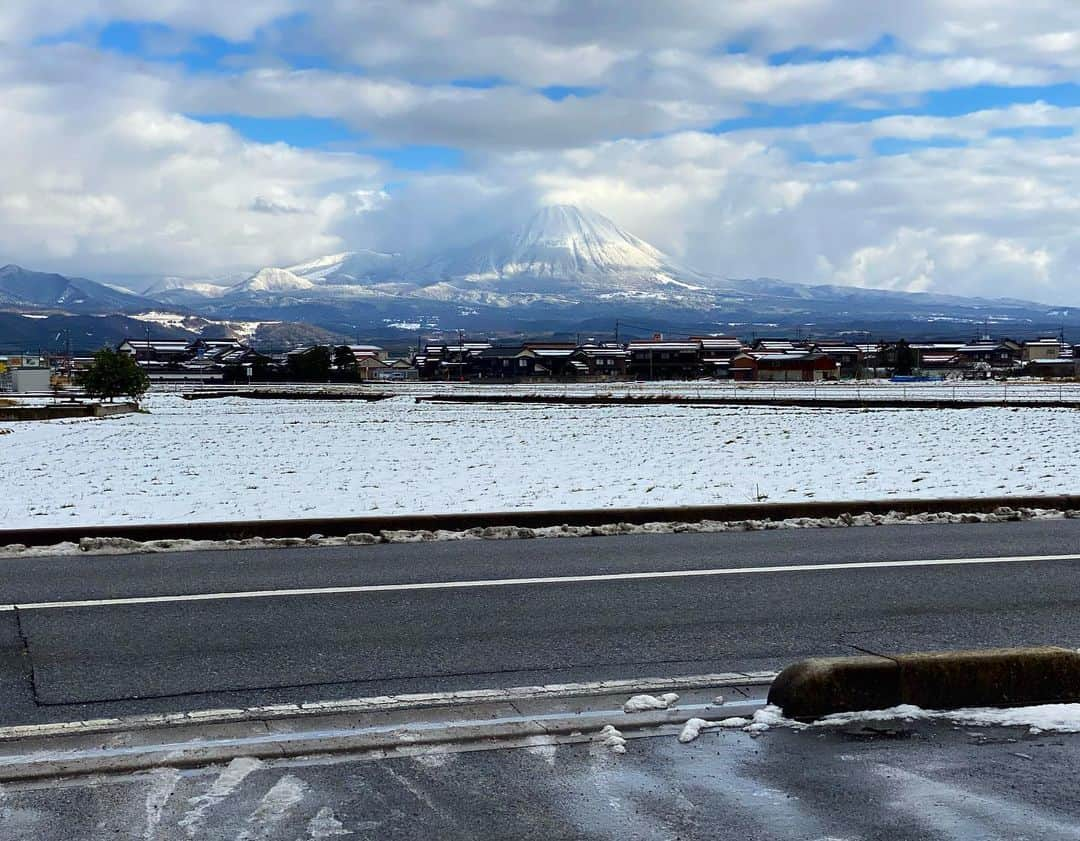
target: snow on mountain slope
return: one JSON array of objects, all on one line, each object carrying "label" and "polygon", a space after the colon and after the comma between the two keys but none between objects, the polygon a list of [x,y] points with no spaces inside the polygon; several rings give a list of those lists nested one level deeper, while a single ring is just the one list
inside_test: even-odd
[{"label": "snow on mountain slope", "polygon": [[525,224],[474,244],[409,260],[400,255],[369,250],[350,251],[318,257],[284,268],[267,267],[248,279],[228,289],[225,297],[266,297],[288,293],[290,298],[322,302],[375,296],[423,298],[443,301],[484,302],[498,307],[543,301],[561,304],[604,296],[648,293],[651,298],[686,304],[701,298],[707,286],[716,285],[713,279],[683,267],[656,248],[624,230],[600,213],[568,205],[542,207]]},{"label": "snow on mountain slope", "polygon": [[441,279],[452,279],[525,291],[577,286],[598,291],[615,292],[667,287],[673,292],[702,290],[708,281],[704,276],[681,266],[658,249],[622,229],[610,219],[594,211],[570,205],[555,205],[541,208],[525,224],[433,261],[426,267],[428,273],[437,272]]},{"label": "snow on mountain slope", "polygon": [[306,291],[316,288],[315,283],[286,269],[271,267],[262,269],[250,278],[228,289],[229,294],[246,293],[272,293]]},{"label": "snow on mountain slope", "polygon": [[400,274],[401,262],[400,255],[364,249],[325,256],[287,267],[288,271],[317,283],[333,285],[364,285],[393,279]]},{"label": "snow on mountain slope", "polygon": [[198,296],[213,298],[221,297],[229,288],[229,284],[221,284],[209,281],[177,277],[167,277],[147,288],[145,294],[150,297],[156,297],[164,293],[175,292],[188,292]]}]

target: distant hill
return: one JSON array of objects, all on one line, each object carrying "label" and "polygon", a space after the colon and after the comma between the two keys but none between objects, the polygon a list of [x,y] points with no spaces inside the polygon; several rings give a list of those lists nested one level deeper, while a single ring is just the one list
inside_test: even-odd
[{"label": "distant hill", "polygon": [[149,309],[157,305],[154,300],[125,290],[82,278],[32,271],[11,264],[0,267],[0,309],[50,310],[77,313],[126,313]]},{"label": "distant hill", "polygon": [[[86,315],[54,314],[29,316],[25,314],[0,311],[0,354],[39,351],[51,353],[64,353],[69,336],[72,353],[87,354],[108,345],[113,347],[125,338],[145,338],[145,323],[123,315]],[[195,339],[200,334],[186,329],[154,325],[152,336],[158,339]]]}]

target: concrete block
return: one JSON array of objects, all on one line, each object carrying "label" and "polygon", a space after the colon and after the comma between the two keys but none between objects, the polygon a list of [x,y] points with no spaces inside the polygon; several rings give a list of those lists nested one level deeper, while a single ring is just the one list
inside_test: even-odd
[{"label": "concrete block", "polygon": [[869,709],[884,709],[906,703],[928,709],[954,709],[971,707],[1014,706],[1080,701],[1080,652],[1060,647],[1035,647],[1029,648],[910,653],[897,655],[807,659],[788,667],[777,677],[769,691],[768,702],[781,707],[789,718],[812,719],[835,713]]}]

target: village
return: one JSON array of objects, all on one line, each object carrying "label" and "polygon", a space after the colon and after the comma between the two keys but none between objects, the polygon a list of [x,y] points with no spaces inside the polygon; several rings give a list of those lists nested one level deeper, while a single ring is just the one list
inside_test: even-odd
[{"label": "village", "polygon": [[[1061,335],[1021,341],[988,338],[925,342],[890,341],[855,343],[834,339],[762,338],[746,343],[733,336],[700,336],[672,339],[656,333],[651,339],[589,343],[538,341],[503,344],[458,337],[451,341],[428,341],[407,354],[392,355],[388,349],[374,344],[312,345],[277,353],[262,352],[238,340],[183,340],[125,339],[116,349],[131,356],[158,382],[370,382],[414,381],[593,382],[715,379],[720,381],[811,382],[889,378],[983,380],[1024,376],[1040,379],[1075,379],[1080,377],[1080,346],[1067,343]],[[89,358],[30,353],[0,356],[0,392],[48,391],[58,374],[62,379],[89,363]]]}]

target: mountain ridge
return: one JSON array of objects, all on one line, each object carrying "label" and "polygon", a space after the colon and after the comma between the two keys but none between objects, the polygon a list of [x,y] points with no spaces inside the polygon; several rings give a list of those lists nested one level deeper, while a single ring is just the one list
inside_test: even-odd
[{"label": "mountain ridge", "polygon": [[699,332],[733,332],[792,327],[841,333],[853,327],[898,335],[964,331],[969,336],[993,326],[1014,332],[1056,330],[1065,323],[1080,325],[1080,310],[1012,299],[980,299],[834,285],[811,285],[766,278],[739,280],[690,268],[595,211],[570,205],[553,205],[539,209],[523,222],[462,246],[417,256],[363,249],[326,254],[283,267],[268,266],[246,276],[216,280],[172,278],[159,282],[151,296],[130,295],[92,281],[51,276],[51,294],[28,303],[25,294],[13,295],[0,273],[0,308],[61,309],[69,304],[77,311],[140,311],[165,305],[219,321],[304,322],[353,335],[364,329],[369,336],[398,335],[395,331],[437,329],[440,325],[489,331],[522,329],[556,331],[598,321],[677,325]]},{"label": "mountain ridge", "polygon": [[106,284],[79,277],[69,277],[55,273],[33,271],[13,263],[0,267],[0,308],[21,308],[35,311],[46,310],[61,310],[80,313],[115,312],[127,313],[140,311],[157,304],[155,300]]}]

